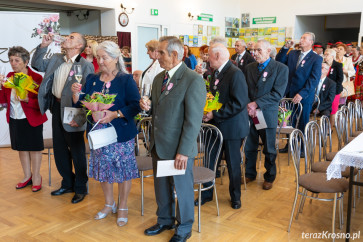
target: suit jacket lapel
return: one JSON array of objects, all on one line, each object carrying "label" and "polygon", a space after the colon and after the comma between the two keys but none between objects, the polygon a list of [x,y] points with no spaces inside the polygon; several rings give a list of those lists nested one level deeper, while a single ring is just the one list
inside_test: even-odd
[{"label": "suit jacket lapel", "polygon": [[[158,101],[159,103],[163,98],[164,100],[165,96],[170,95],[175,89],[178,83],[178,82],[182,77],[187,67],[184,62],[183,62],[181,66],[179,68],[174,74],[172,77],[163,93],[162,94],[161,91],[162,82],[161,81],[160,90],[158,93],[161,93],[160,95]],[[172,87],[171,85],[172,83]],[[170,86],[170,90],[169,88]]]},{"label": "suit jacket lapel", "polygon": [[[269,76],[272,74],[271,71],[271,69],[272,71],[275,65],[275,63],[273,59],[270,60],[270,61],[260,76],[260,77],[257,82],[257,85],[256,86],[258,87],[268,80]],[[266,75],[265,80],[263,80],[264,76],[265,75]],[[258,73],[258,70],[257,71]]]}]

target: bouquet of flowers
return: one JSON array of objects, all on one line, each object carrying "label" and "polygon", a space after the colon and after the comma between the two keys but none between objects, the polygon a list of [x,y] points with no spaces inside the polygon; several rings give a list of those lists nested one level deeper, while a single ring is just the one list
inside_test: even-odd
[{"label": "bouquet of flowers", "polygon": [[59,15],[53,15],[47,18],[44,18],[42,22],[38,24],[38,27],[34,28],[31,37],[32,38],[39,36],[39,38],[41,38],[49,33],[58,34],[59,36],[60,32],[60,24],[58,23],[59,17]]},{"label": "bouquet of flowers", "polygon": [[292,113],[292,110],[289,110],[285,108],[282,108],[282,110],[279,109],[278,114],[278,124],[281,124],[282,121],[282,124],[283,122],[282,127],[286,127],[289,119]]},{"label": "bouquet of flowers", "polygon": [[206,103],[204,109],[204,114],[205,114],[211,111],[216,110],[218,111],[222,106],[224,104],[220,103],[219,102],[219,92],[217,91],[215,96],[210,92],[207,93],[206,99]]},{"label": "bouquet of flowers", "polygon": [[93,120],[96,122],[105,116],[104,110],[108,110],[110,108],[114,105],[113,102],[114,102],[117,95],[115,94],[104,94],[99,92],[95,92],[91,95],[87,94],[84,101],[80,101],[89,111],[87,112],[87,116],[92,115]]},{"label": "bouquet of flowers", "polygon": [[20,73],[16,73],[12,76],[7,79],[7,81],[2,85],[6,88],[11,88],[15,89],[16,93],[16,95],[21,99],[25,99],[27,96],[29,91],[30,92],[37,94],[37,91],[34,90],[39,87],[39,85],[33,81],[32,77],[29,76],[21,72]]}]

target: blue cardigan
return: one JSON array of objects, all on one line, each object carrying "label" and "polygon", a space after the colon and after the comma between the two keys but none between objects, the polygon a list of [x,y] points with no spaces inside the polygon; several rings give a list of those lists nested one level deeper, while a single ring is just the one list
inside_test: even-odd
[{"label": "blue cardigan", "polygon": [[[111,124],[115,127],[118,137],[118,142],[125,142],[130,140],[134,138],[137,133],[137,129],[134,121],[134,117],[141,111],[139,104],[140,97],[138,89],[136,84],[131,74],[124,74],[119,72],[115,78],[111,81],[111,85],[109,89],[109,94],[117,94],[117,95],[113,104],[115,104],[108,110],[113,111],[120,110],[124,116],[123,118],[116,118],[111,121]],[[100,74],[89,74],[86,79],[86,83],[82,90],[85,94],[80,96],[80,100],[84,100],[83,99],[86,93],[91,95],[95,92],[101,92],[104,83],[100,79]],[[87,134],[92,127],[90,123],[94,124],[92,116],[88,116]],[[82,105],[79,101],[77,105]]]}]

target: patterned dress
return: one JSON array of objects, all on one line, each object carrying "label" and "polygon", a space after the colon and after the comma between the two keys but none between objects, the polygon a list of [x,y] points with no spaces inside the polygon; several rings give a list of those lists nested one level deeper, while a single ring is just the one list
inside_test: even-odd
[{"label": "patterned dress", "polygon": [[[134,179],[139,177],[139,174],[136,162],[134,149],[135,145],[134,139],[124,142],[119,142],[100,148],[96,150],[91,150],[89,165],[89,176],[100,182],[117,183],[121,183],[128,180]],[[95,130],[100,129],[108,126],[104,124],[98,124]]]},{"label": "patterned dress", "polygon": [[355,92],[354,99],[358,99],[362,101],[363,99],[363,61],[362,61],[356,66],[357,70],[355,80]]}]

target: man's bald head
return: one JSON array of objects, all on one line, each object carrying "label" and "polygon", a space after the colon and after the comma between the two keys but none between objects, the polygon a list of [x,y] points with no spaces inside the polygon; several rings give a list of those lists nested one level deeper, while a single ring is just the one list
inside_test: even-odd
[{"label": "man's bald head", "polygon": [[220,43],[218,43],[211,45],[209,48],[209,61],[212,68],[217,69],[227,61],[229,60],[230,54],[228,50],[224,45]]}]

